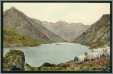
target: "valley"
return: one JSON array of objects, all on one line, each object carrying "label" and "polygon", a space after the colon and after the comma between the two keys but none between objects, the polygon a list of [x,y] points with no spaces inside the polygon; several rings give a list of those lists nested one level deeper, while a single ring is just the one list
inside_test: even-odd
[{"label": "valley", "polygon": [[110,72],[111,68],[110,57],[110,30],[110,24],[111,26],[110,19],[110,14],[103,14],[99,20],[94,23],[90,25],[84,24],[81,22],[77,22],[73,23],[64,21],[50,22],[37,19],[28,16],[19,10],[13,7],[3,12],[4,13],[4,17],[3,21],[4,25],[3,29],[4,33],[4,50],[3,48],[4,54],[3,58],[4,60],[3,67],[5,71],[11,71],[16,69],[18,71],[96,71],[103,71]]}]

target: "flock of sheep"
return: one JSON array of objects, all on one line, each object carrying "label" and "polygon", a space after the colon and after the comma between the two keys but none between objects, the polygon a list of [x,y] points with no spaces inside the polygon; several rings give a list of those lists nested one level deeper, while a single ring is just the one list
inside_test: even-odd
[{"label": "flock of sheep", "polygon": [[98,57],[98,59],[102,57],[100,56],[104,56],[103,55],[107,57],[111,56],[110,55],[110,48],[108,47],[104,48],[94,49],[92,51],[88,52],[86,52],[86,53],[79,56],[78,55],[78,59],[77,61],[75,57],[74,60],[75,61],[80,62],[84,62],[86,59],[89,60],[97,59]]}]

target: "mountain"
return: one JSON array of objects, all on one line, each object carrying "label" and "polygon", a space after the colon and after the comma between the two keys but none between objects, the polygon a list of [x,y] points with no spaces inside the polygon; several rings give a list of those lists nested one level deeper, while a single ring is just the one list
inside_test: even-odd
[{"label": "mountain", "polygon": [[104,14],[98,21],[93,24],[92,25],[88,30],[84,32],[79,36],[76,38],[75,39],[73,42],[80,43],[84,45],[90,46],[92,48],[100,47],[106,45],[108,45],[109,47],[110,43],[110,15],[108,14]]},{"label": "mountain", "polygon": [[72,39],[74,39],[85,31],[90,27],[89,25],[85,25],[81,23],[68,23],[64,21],[60,21],[54,22],[56,23],[44,21],[43,23],[43,27],[44,26],[53,32],[61,37],[65,40],[70,42],[74,40]]},{"label": "mountain", "polygon": [[[42,22],[39,20],[34,19],[27,16],[25,14],[13,7],[5,11],[3,17],[4,15],[4,22],[3,20],[4,26],[4,30],[7,30],[5,31],[9,30],[13,30],[17,35],[18,33],[18,37],[20,35],[27,37],[31,38],[29,39],[39,40],[43,40],[53,42],[57,42],[64,41],[62,38],[52,32],[47,29],[48,28],[43,27]],[[11,32],[11,31],[7,31],[10,32]],[[6,33],[9,34],[11,33]]]}]

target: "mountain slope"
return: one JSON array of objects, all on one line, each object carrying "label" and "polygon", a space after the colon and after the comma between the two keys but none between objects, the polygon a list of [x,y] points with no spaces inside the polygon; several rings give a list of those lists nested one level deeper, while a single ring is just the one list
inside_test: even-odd
[{"label": "mountain slope", "polygon": [[6,28],[8,29],[4,29],[4,47],[12,47],[25,46],[36,46],[41,44],[48,43],[48,41],[46,40],[34,39],[30,37],[26,36],[24,36],[20,34],[17,33],[14,28]]},{"label": "mountain slope", "polygon": [[61,37],[67,41],[71,42],[72,40],[73,42],[73,38],[74,39],[85,31],[90,27],[89,25],[85,25],[81,23],[68,23],[64,21],[58,21],[54,23],[50,22],[48,22],[44,21],[43,23],[43,27],[44,26],[53,32]]},{"label": "mountain slope", "polygon": [[44,27],[42,26],[42,22],[38,20],[37,21],[27,16],[23,13],[19,11],[13,7],[4,12],[4,28],[5,30],[9,29],[13,29],[11,28],[15,29],[16,33],[18,33],[20,35],[26,36],[31,38],[34,39],[42,40],[53,41],[63,41],[63,39],[57,35],[53,33]]},{"label": "mountain slope", "polygon": [[84,32],[73,41],[73,42],[82,43],[80,44],[91,46],[89,47],[94,48],[106,45],[110,45],[110,15],[108,14],[103,15],[101,18],[99,18],[101,19],[96,22],[97,23],[92,24],[92,26],[85,32]]}]

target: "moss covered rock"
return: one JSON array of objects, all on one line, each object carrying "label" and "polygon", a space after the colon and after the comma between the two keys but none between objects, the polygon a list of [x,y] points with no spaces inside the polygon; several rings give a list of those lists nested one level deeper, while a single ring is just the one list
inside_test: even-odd
[{"label": "moss covered rock", "polygon": [[7,55],[5,55],[3,63],[5,63],[3,65],[3,69],[6,71],[24,71],[25,57],[24,53],[22,51],[18,50],[11,50],[7,53],[5,54]]}]

